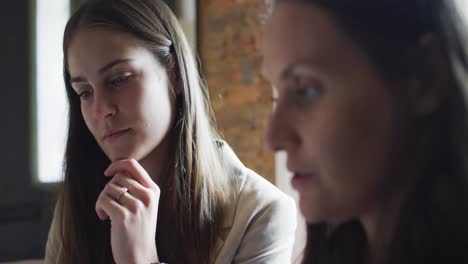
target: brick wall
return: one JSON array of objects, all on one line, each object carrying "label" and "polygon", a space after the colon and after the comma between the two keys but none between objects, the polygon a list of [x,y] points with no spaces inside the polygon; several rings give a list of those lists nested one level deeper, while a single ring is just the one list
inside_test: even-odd
[{"label": "brick wall", "polygon": [[245,165],[256,171],[270,181],[275,183],[274,166],[274,157],[265,147],[263,138],[271,107],[271,91],[269,86],[260,76],[261,53],[260,55],[262,27],[261,15],[265,13],[266,7],[262,0],[199,0],[198,11],[199,22],[198,37],[199,49],[203,70],[209,87],[213,106],[220,131],[239,156]]}]

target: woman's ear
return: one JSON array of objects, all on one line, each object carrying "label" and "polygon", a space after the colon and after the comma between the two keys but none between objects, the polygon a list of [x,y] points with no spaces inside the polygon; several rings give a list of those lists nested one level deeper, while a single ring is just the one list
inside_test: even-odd
[{"label": "woman's ear", "polygon": [[409,97],[415,114],[419,116],[430,114],[437,111],[439,107],[446,98],[447,90],[450,80],[450,66],[448,56],[445,51],[445,48],[441,39],[436,33],[426,33],[420,40],[413,58],[415,61],[412,62],[415,74],[411,78],[412,80],[409,86]]}]

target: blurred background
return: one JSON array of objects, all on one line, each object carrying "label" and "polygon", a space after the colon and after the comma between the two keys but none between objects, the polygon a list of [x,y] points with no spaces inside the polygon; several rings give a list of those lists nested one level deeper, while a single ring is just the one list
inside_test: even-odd
[{"label": "blurred background", "polygon": [[[62,76],[62,52],[61,43],[65,24],[71,12],[86,0],[12,0],[0,10],[0,25],[2,36],[0,47],[2,51],[0,111],[3,120],[0,130],[0,164],[2,168],[0,175],[0,263],[28,259],[42,259],[55,200],[62,176],[62,161],[65,139],[67,115],[65,93]],[[177,16],[201,62],[203,72],[208,84],[217,121],[221,132],[245,164],[288,193],[295,196],[289,185],[289,176],[284,165],[284,156],[271,154],[264,146],[263,136],[271,107],[271,87],[260,77],[262,23],[266,9],[265,1],[253,0],[166,0]],[[295,254],[299,254],[303,239],[299,234]],[[297,233],[304,234],[301,224]]]}]

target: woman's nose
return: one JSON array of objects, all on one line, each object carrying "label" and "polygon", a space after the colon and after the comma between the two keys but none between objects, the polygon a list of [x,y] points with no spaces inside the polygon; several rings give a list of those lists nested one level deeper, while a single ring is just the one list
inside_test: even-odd
[{"label": "woman's nose", "polygon": [[284,109],[279,106],[277,106],[273,112],[268,123],[267,130],[265,138],[265,142],[269,149],[275,152],[282,151],[288,151],[295,147],[300,143],[300,139],[299,135],[296,130],[296,127],[294,123],[294,117],[290,115],[288,111]]},{"label": "woman's nose", "polygon": [[95,118],[99,119],[103,119],[105,118],[114,116],[117,110],[116,104],[113,102],[112,97],[102,93],[96,93],[94,94],[93,103],[93,114]]}]

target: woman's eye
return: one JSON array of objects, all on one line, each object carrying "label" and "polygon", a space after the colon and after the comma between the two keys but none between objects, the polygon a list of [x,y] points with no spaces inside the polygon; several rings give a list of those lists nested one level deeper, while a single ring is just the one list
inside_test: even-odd
[{"label": "woman's eye", "polygon": [[305,86],[299,87],[293,90],[293,92],[290,99],[292,100],[291,102],[297,105],[302,107],[307,105],[312,104],[316,101],[321,94],[320,88],[319,90],[316,85],[307,85]]},{"label": "woman's eye", "polygon": [[81,92],[77,95],[79,96],[81,100],[85,100],[89,98],[91,96],[91,92],[89,91],[85,91]]},{"label": "woman's eye", "polygon": [[129,80],[130,80],[132,76],[131,74],[126,74],[128,75],[123,75],[118,77],[111,80],[111,84],[115,86],[117,86],[121,85],[125,83]]},{"label": "woman's eye", "polygon": [[319,95],[319,92],[316,86],[314,85],[310,85],[303,87],[299,88],[296,90],[296,94],[301,97],[308,98],[315,97]]}]

